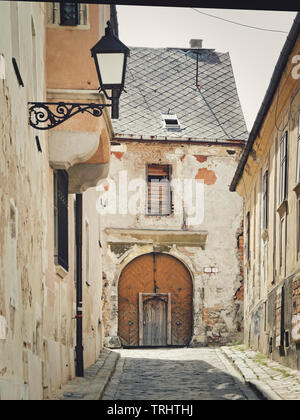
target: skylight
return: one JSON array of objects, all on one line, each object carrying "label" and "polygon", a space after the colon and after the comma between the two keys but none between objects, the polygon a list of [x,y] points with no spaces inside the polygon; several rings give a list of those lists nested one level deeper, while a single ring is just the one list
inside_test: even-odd
[{"label": "skylight", "polygon": [[181,130],[181,126],[176,114],[162,114],[163,125],[167,130],[171,130],[176,131]]}]

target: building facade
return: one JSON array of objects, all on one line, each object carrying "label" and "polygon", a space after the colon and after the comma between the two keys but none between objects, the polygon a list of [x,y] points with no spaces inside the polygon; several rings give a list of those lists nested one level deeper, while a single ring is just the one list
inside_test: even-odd
[{"label": "building facade", "polygon": [[[61,385],[78,374],[79,367],[87,367],[96,360],[103,343],[101,307],[102,277],[99,218],[96,208],[96,183],[107,176],[110,158],[110,141],[112,130],[109,112],[98,119],[91,116],[80,115],[49,131],[37,131],[29,125],[29,102],[100,102],[104,99],[97,94],[97,75],[89,51],[104,33],[106,21],[110,19],[110,6],[81,5],[72,10],[72,4],[60,5],[54,2],[43,3],[10,1],[0,4],[0,125],[1,137],[0,160],[0,208],[2,221],[0,231],[0,399],[52,399]],[[77,324],[82,310],[83,315],[80,332]]]},{"label": "building facade", "polygon": [[131,48],[126,78],[126,91],[120,99],[120,119],[114,122],[114,134],[111,150],[111,166],[108,179],[100,184],[98,205],[101,216],[101,241],[103,245],[103,314],[105,343],[108,347],[171,346],[196,346],[219,345],[241,340],[243,332],[243,277],[241,261],[242,255],[242,201],[239,196],[230,194],[228,187],[247,137],[247,132],[235,85],[229,54],[204,49],[196,39],[192,48],[170,49]]},{"label": "building facade", "polygon": [[231,191],[237,191],[244,199],[245,249],[244,269],[245,273],[245,342],[255,349],[282,363],[294,368],[300,368],[300,314],[299,297],[300,265],[299,255],[300,233],[300,198],[299,194],[300,154],[300,73],[299,69],[300,51],[300,16],[298,13],[274,71],[269,87],[251,133],[246,147],[230,187]]}]

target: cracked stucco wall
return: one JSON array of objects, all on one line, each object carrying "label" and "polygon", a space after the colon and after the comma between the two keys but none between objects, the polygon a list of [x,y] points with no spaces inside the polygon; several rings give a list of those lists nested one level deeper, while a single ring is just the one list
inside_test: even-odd
[{"label": "cracked stucco wall", "polygon": [[[123,142],[119,145],[113,146],[110,174],[108,180],[99,193],[99,200],[103,202],[105,192],[109,198],[109,190],[112,186],[112,180],[117,192],[125,188],[124,177],[127,177],[128,183],[135,178],[145,179],[146,164],[151,163],[172,164],[172,178],[201,180],[204,185],[204,221],[186,227],[184,212],[163,217],[150,217],[143,214],[120,214],[117,198],[117,214],[101,215],[102,240],[104,245],[103,264],[103,312],[105,343],[112,346],[118,345],[118,280],[123,268],[137,256],[158,250],[179,258],[188,268],[192,274],[194,285],[193,313],[194,319],[193,336],[191,345],[218,345],[241,340],[243,332],[243,280],[241,268],[242,261],[238,238],[241,232],[242,214],[242,199],[236,194],[230,193],[228,187],[235,170],[240,152],[240,147],[226,147],[214,145],[173,145],[130,143]],[[207,231],[207,237],[204,249],[194,244],[167,243],[160,243],[143,234],[143,230],[160,230],[169,231],[186,229],[191,232]],[[215,272],[206,273],[206,267],[215,268]],[[123,233],[126,228],[127,236]],[[131,230],[136,233],[130,235]]]}]

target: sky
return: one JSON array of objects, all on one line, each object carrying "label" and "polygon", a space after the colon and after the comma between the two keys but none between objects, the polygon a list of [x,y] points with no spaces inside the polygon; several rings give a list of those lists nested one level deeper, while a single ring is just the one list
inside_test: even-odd
[{"label": "sky", "polygon": [[[248,130],[250,131],[252,127],[269,84],[275,66],[288,34],[284,33],[253,29],[224,21],[201,14],[191,8],[132,6],[118,6],[117,10],[119,26],[119,39],[129,47],[189,47],[189,39],[203,39],[203,48],[214,49],[218,52],[229,52],[231,59],[238,91]],[[198,9],[198,11],[210,14],[245,25],[271,30],[289,32],[297,13],[278,11],[274,12],[268,11],[212,9]]]}]

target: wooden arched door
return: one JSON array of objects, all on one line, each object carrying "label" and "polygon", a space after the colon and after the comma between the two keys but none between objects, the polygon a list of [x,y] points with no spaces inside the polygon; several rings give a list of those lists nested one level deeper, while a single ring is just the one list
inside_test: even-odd
[{"label": "wooden arched door", "polygon": [[177,259],[167,254],[151,253],[136,258],[124,268],[119,281],[119,299],[118,303],[119,317],[119,334],[122,344],[129,347],[148,346],[186,346],[190,343],[192,332],[193,285],[191,277],[186,267]]}]

